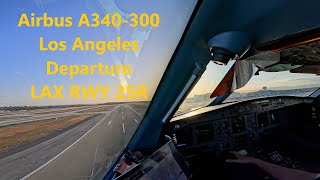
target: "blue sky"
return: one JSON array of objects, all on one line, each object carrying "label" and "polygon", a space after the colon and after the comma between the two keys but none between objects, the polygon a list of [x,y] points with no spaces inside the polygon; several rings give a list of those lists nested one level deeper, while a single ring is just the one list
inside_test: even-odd
[{"label": "blue sky", "polygon": [[[190,15],[195,4],[195,0],[178,0],[174,1],[168,0],[159,1],[141,0],[130,1],[122,0],[112,1],[114,0],[51,0],[45,1],[41,0],[25,1],[11,0],[2,4],[1,9],[1,52],[0,56],[1,62],[0,81],[1,85],[0,94],[0,106],[21,105],[45,105],[87,103],[100,103],[117,100],[113,98],[117,92],[116,86],[121,84],[146,85],[149,99],[151,99],[163,73],[181,36]],[[87,27],[78,28],[74,26],[70,28],[42,27],[38,27],[30,28],[26,27],[18,28],[17,24],[22,13],[26,13],[29,17],[32,12],[41,17],[45,11],[49,16],[72,16],[73,20],[73,24],[77,24],[79,18],[82,13],[97,13],[101,14],[108,13],[112,13],[114,4],[123,14],[138,13],[158,13],[162,19],[159,28],[132,28],[127,25],[117,29],[112,27],[86,28]],[[126,63],[133,65],[134,73],[131,77],[123,76],[103,76],[99,75],[89,76],[77,76],[71,80],[66,76],[59,75],[49,76],[46,75],[46,61],[55,61],[60,64],[96,64],[100,62],[107,65]],[[40,100],[31,99],[30,90],[33,84],[40,90],[43,85],[64,85],[65,89],[64,94],[68,95],[68,85],[109,85],[113,87],[110,91],[110,98],[106,99],[68,99],[70,98],[52,100],[44,99]],[[102,40],[106,41],[113,40],[118,36],[126,40],[134,40],[139,39],[140,50],[139,53],[127,52],[108,52],[103,55],[98,55],[90,51],[86,52],[74,51],[70,51],[74,38],[78,36],[83,40]],[[45,41],[54,40],[66,40],[67,44],[68,50],[63,52],[44,52],[39,50],[39,40],[40,36],[44,37]],[[171,26],[174,21],[176,27],[173,31]]]}]

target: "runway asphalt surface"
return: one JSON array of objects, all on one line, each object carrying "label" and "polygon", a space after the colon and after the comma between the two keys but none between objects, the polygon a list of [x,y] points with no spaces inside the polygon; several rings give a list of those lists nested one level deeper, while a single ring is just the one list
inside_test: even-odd
[{"label": "runway asphalt surface", "polygon": [[106,171],[127,144],[131,138],[142,118],[142,111],[127,104],[116,105],[113,109],[95,117],[65,132],[46,141],[7,157],[0,159],[0,179],[76,179],[86,179],[94,177],[98,172]]}]

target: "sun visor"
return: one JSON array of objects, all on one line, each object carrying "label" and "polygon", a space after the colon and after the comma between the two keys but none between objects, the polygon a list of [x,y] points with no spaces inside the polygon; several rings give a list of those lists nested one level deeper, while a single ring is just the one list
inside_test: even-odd
[{"label": "sun visor", "polygon": [[263,71],[268,72],[277,72],[286,71],[301,67],[303,65],[298,65],[286,64],[278,63],[280,64],[276,64],[271,66],[264,69],[263,70]]},{"label": "sun visor", "polygon": [[252,63],[259,68],[259,71],[271,72],[275,72],[286,71],[301,67],[302,65],[293,64],[285,62],[282,61],[283,52],[274,52],[270,51],[268,52],[260,53],[260,54],[253,56],[247,59],[246,60]]},{"label": "sun visor", "polygon": [[311,30],[284,37],[267,43],[263,45],[256,47],[259,53],[244,60],[239,60],[233,65],[217,87],[210,96],[212,98],[228,93],[234,92],[235,90],[245,86],[254,74],[258,74],[259,71],[272,72],[290,71],[292,73],[301,73],[320,74],[320,27]]},{"label": "sun visor", "polygon": [[238,60],[240,61],[236,61],[214,91],[213,92],[209,98],[213,98],[227,93],[230,93],[246,85],[253,75],[257,72],[258,68],[253,64],[245,60]]},{"label": "sun visor", "polygon": [[261,53],[251,57],[246,60],[256,65],[259,69],[259,71],[271,72],[275,72],[288,71],[288,70],[293,73],[302,73],[319,74],[320,64],[320,42],[318,41],[305,44],[275,52],[270,51]]},{"label": "sun visor", "polygon": [[260,69],[264,69],[280,62],[280,52],[275,52],[269,51],[267,52],[263,52],[259,54],[253,56],[246,59],[246,61],[248,61],[256,65]]},{"label": "sun visor", "polygon": [[320,65],[317,66],[313,65],[304,65],[304,66],[294,69],[289,72],[294,73],[302,73],[315,74],[320,75]]}]

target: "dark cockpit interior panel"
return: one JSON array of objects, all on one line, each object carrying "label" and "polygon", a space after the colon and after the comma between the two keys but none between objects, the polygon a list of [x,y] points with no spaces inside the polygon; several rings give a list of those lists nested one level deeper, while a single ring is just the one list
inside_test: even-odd
[{"label": "dark cockpit interior panel", "polygon": [[[294,168],[298,168],[313,171],[319,170],[320,157],[317,152],[320,152],[320,128],[318,107],[317,100],[307,97],[303,98],[295,97],[275,97],[271,98],[259,99],[248,101],[225,104],[211,109],[208,107],[201,109],[200,112],[194,111],[190,114],[186,114],[173,118],[169,124],[168,131],[175,136],[177,149],[183,154],[193,167],[197,178],[201,178],[205,169],[199,170],[195,164],[207,161],[212,162],[214,168],[220,169],[220,173],[226,171],[224,160],[229,151],[246,151],[250,156],[254,156],[267,161],[287,167]],[[258,170],[257,176],[261,176],[262,179],[269,177]],[[197,174],[197,171],[202,172]]]}]

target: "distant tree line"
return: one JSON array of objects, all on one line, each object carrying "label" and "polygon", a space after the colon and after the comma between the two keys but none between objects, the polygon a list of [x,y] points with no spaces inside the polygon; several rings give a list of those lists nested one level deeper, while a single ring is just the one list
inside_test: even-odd
[{"label": "distant tree line", "polygon": [[54,108],[62,108],[71,107],[86,106],[83,104],[77,104],[75,105],[58,105],[42,106],[12,106],[4,107],[0,107],[0,111],[14,111],[31,110],[35,110]]}]

